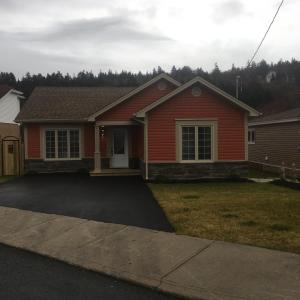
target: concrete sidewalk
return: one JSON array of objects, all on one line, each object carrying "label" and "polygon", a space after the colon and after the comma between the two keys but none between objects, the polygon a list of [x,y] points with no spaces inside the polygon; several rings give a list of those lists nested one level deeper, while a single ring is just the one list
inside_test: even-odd
[{"label": "concrete sidewalk", "polygon": [[195,238],[123,225],[104,223],[69,217],[32,212],[10,208],[0,207],[0,242],[8,245],[25,249],[82,267],[166,292],[185,297],[199,299],[300,299],[300,255],[228,243]]}]

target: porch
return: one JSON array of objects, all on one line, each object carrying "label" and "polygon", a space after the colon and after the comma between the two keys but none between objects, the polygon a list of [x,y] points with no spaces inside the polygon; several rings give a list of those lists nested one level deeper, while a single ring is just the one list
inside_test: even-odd
[{"label": "porch", "polygon": [[144,152],[144,125],[140,123],[131,121],[129,122],[98,122],[95,123],[95,141],[94,164],[94,168],[90,173],[91,176],[133,176],[141,174],[140,167],[140,160],[143,160]]}]

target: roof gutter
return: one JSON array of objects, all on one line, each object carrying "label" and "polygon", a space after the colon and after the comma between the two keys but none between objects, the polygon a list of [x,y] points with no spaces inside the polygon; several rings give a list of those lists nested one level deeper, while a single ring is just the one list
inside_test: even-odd
[{"label": "roof gutter", "polygon": [[19,123],[89,123],[91,122],[86,119],[15,119],[14,122]]},{"label": "roof gutter", "polygon": [[278,124],[285,123],[296,122],[300,121],[300,117],[296,118],[286,119],[278,120],[268,121],[254,122],[248,123],[248,126],[256,126],[263,125]]}]

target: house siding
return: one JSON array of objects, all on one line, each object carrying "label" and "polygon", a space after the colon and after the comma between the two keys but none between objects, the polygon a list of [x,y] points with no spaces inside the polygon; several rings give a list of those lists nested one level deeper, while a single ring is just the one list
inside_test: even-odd
[{"label": "house siding", "polygon": [[191,92],[192,88],[189,88],[161,105],[149,113],[148,120],[148,151],[149,161],[157,162],[162,161],[177,162],[176,145],[176,119],[188,119],[199,120],[203,119],[216,120],[218,129],[217,136],[218,146],[218,160],[234,160],[238,161],[246,159],[245,154],[245,112],[224,100],[207,89],[203,89],[201,97],[194,97]]},{"label": "house siding", "polygon": [[132,134],[132,156],[138,158],[139,160],[143,160],[144,158],[144,125],[141,124],[137,126],[134,126]]},{"label": "house siding", "polygon": [[92,158],[94,157],[95,145],[95,129],[94,125],[87,125],[85,126],[84,127],[84,156],[87,158]]},{"label": "house siding", "polygon": [[248,127],[255,130],[255,144],[249,144],[249,160],[255,162],[281,167],[283,162],[285,167],[292,168],[295,163],[295,167],[300,170],[300,122],[292,122],[290,123],[285,123],[254,126]]},{"label": "house siding", "polygon": [[[107,121],[130,121],[135,113],[146,106],[172,91],[175,87],[171,84],[165,80],[161,80],[150,86],[146,88],[139,93],[126,100],[115,107],[99,116],[96,120]],[[158,86],[161,81],[165,82],[167,88],[161,91]]]},{"label": "house siding", "polygon": [[27,130],[27,157],[30,159],[37,159],[41,158],[41,142],[42,142],[40,138],[40,125],[38,124],[31,124],[26,126]]},{"label": "house siding", "polygon": [[19,99],[17,95],[11,92],[9,92],[1,98],[0,99],[0,122],[7,123],[11,123],[16,124],[14,120],[19,112],[20,110],[20,104]]}]

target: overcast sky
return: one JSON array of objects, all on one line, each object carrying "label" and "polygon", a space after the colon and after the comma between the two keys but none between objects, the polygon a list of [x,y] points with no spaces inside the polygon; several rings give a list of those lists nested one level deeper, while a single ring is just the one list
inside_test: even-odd
[{"label": "overcast sky", "polygon": [[[202,68],[210,71],[216,61],[223,70],[231,67],[233,63],[237,66],[244,66],[253,53],[279,5],[281,0],[127,0],[0,0],[0,71],[12,71],[18,76],[24,75],[28,71],[32,73],[60,71],[73,74],[83,69],[97,72],[101,69],[105,71],[109,69],[116,71],[124,70],[141,71],[151,70],[158,65],[167,71],[174,65],[181,67],[185,65]],[[300,0],[286,0],[264,44],[255,61],[265,59],[269,62],[294,58],[300,59],[299,18]]]}]

